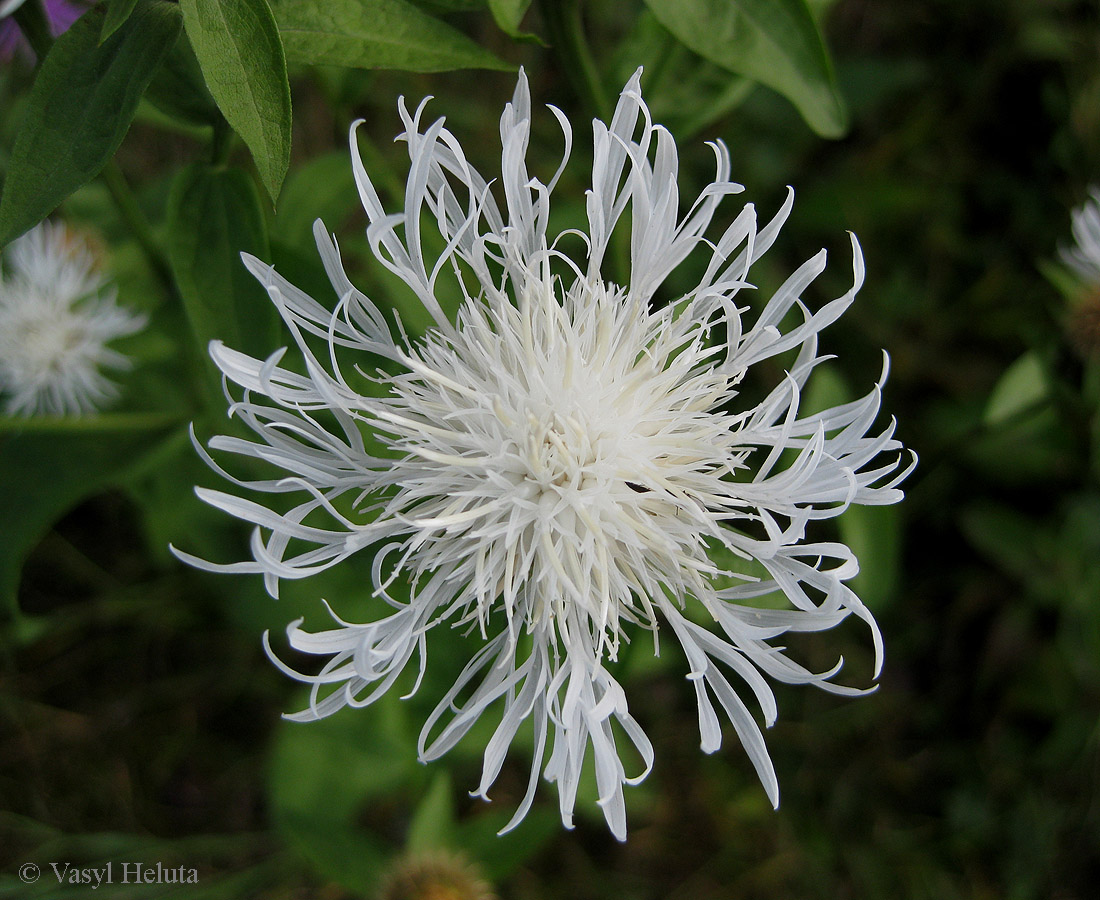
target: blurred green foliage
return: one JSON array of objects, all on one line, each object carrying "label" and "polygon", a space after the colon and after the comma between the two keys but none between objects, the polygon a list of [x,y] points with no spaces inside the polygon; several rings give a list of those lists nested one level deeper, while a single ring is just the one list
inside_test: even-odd
[{"label": "blurred green foliage", "polygon": [[[0,897],[87,897],[85,885],[63,893],[49,874],[33,889],[16,878],[21,862],[144,860],[199,867],[202,887],[133,889],[126,897],[367,897],[402,852],[459,849],[491,876],[502,898],[936,898],[1090,898],[1100,882],[1100,358],[1074,311],[1098,300],[1058,266],[1057,247],[1069,240],[1069,211],[1100,176],[1100,10],[1077,0],[686,2],[617,3],[393,0],[334,5],[292,0],[181,3],[185,35],[171,48],[177,8],[156,0],[98,3],[36,69],[25,55],[0,68],[0,231],[7,240],[53,209],[97,233],[122,300],[151,314],[152,326],[125,347],[137,366],[118,410],[86,423],[0,421],[0,588],[5,606],[0,683]],[[629,798],[631,838],[619,846],[593,818],[564,833],[546,796],[515,835],[493,838],[525,789],[524,760],[509,761],[489,807],[462,793],[477,781],[477,733],[443,764],[416,765],[414,739],[429,699],[462,668],[459,642],[433,657],[422,696],[304,726],[278,720],[303,701],[264,657],[258,636],[299,616],[322,626],[321,596],[351,620],[365,601],[370,563],[351,563],[267,599],[257,577],[203,575],[174,563],[166,542],[223,562],[247,557],[247,534],[191,496],[192,485],[217,481],[194,456],[186,423],[203,438],[228,426],[203,353],[208,338],[239,333],[274,351],[270,308],[233,259],[248,248],[320,299],[332,294],[310,242],[314,216],[338,233],[351,273],[376,301],[396,304],[413,332],[428,325],[369,255],[346,154],[347,126],[361,116],[361,154],[393,209],[402,203],[404,173],[394,99],[431,94],[483,172],[497,165],[497,116],[523,63],[536,101],[558,104],[574,122],[577,153],[554,198],[564,222],[583,214],[585,125],[639,64],[653,114],[679,138],[685,197],[710,180],[714,158],[702,141],[722,137],[749,197],[766,214],[795,185],[795,213],[759,269],[762,293],[823,244],[839,256],[823,280],[845,290],[847,228],[860,236],[869,276],[852,312],[825,335],[839,355],[806,402],[825,405],[865,392],[887,347],[893,361],[886,402],[921,461],[902,507],[851,510],[838,526],[863,563],[857,587],[881,621],[888,657],[878,693],[855,702],[795,689],[779,691],[781,718],[768,737],[784,797],[775,814],[735,744],[709,758],[699,754],[692,696],[669,641],[656,661],[643,646],[628,658],[633,712],[655,740],[658,768]],[[536,121],[532,170],[554,172],[562,143],[549,114]],[[334,33],[332,15],[354,4],[379,46]],[[854,629],[847,661],[854,683],[865,683],[871,656]],[[61,174],[44,178],[35,154],[62,143]],[[232,22],[255,19],[266,42],[241,39]],[[115,71],[135,53],[132,78]]]}]

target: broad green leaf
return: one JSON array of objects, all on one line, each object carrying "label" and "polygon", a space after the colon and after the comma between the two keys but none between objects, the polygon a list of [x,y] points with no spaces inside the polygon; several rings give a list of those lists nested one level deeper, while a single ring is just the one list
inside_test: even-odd
[{"label": "broad green leaf", "polygon": [[105,41],[131,16],[138,0],[108,0],[106,13],[101,30],[100,42]]},{"label": "broad green leaf", "polygon": [[246,251],[265,261],[269,259],[267,231],[258,193],[248,174],[238,169],[216,169],[200,162],[180,171],[173,184],[168,203],[168,235],[170,260],[192,327],[204,350],[211,339],[220,339],[233,348],[264,358],[279,347],[278,315],[263,288],[244,266],[239,254]]},{"label": "broad green leaf", "polygon": [[90,10],[57,40],[39,71],[9,160],[3,194],[0,198],[0,246],[6,244],[49,215],[69,194],[96,176],[116,151],[126,134],[142,94],[158,66],[177,38],[181,22],[177,6],[159,0],[142,0],[124,24],[104,43],[98,43],[104,16],[98,9]]},{"label": "broad green leaf", "polygon": [[16,603],[20,569],[26,557],[51,526],[77,502],[108,486],[122,481],[179,425],[169,417],[155,414],[114,413],[82,418],[0,418],[0,508],[9,511],[0,548],[0,605],[11,614],[18,613]]},{"label": "broad green leaf", "polygon": [[405,0],[275,0],[273,7],[289,60],[301,63],[344,66],[362,68],[389,68],[420,72],[434,72],[468,68],[507,69],[511,67],[452,27],[420,10]]},{"label": "broad green leaf", "polygon": [[838,137],[846,129],[846,115],[820,31],[804,0],[645,0],[648,6],[664,26],[693,51],[733,72],[753,79],[783,94],[795,105],[808,124],[823,137]]},{"label": "broad green leaf", "polygon": [[1011,364],[998,381],[991,392],[984,415],[984,421],[987,426],[999,425],[1028,410],[1036,407],[1049,393],[1047,378],[1038,356],[1033,351],[1028,351]]},{"label": "broad green leaf", "polygon": [[180,0],[184,25],[211,93],[229,124],[241,137],[251,152],[264,185],[274,202],[278,195],[289,164],[291,145],[291,96],[282,41],[267,0]]}]

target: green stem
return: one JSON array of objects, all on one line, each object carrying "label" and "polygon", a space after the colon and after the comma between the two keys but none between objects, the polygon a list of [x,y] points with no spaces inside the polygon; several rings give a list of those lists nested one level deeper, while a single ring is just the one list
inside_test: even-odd
[{"label": "green stem", "polygon": [[579,0],[540,0],[540,8],[550,34],[553,47],[559,56],[566,74],[578,95],[596,117],[607,120],[610,113],[610,102],[586,38]]},{"label": "green stem", "polygon": [[28,0],[14,12],[13,16],[20,30],[36,55],[39,65],[44,60],[53,44],[54,40],[42,0]]},{"label": "green stem", "polygon": [[153,270],[170,294],[175,294],[174,281],[166,255],[156,243],[149,223],[137,202],[118,165],[111,159],[102,171],[101,176],[120,215],[133,234]]}]

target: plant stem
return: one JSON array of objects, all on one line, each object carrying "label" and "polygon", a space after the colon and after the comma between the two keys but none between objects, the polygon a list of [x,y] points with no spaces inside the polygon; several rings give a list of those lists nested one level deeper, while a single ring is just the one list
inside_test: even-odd
[{"label": "plant stem", "polygon": [[566,74],[578,95],[587,106],[592,114],[606,120],[610,112],[610,103],[586,38],[579,0],[540,0],[540,9],[549,31],[552,45],[559,56]]},{"label": "plant stem", "polygon": [[102,171],[101,176],[120,215],[133,234],[153,270],[170,294],[175,295],[175,284],[167,258],[154,239],[151,227],[116,162],[111,159]]}]

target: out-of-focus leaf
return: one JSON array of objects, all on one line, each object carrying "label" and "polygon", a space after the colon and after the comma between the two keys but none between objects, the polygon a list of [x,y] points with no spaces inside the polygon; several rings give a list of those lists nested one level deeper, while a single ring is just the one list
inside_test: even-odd
[{"label": "out-of-focus leaf", "polygon": [[1048,260],[1038,262],[1038,268],[1047,279],[1067,300],[1074,301],[1080,298],[1085,289],[1079,276],[1064,265]]},{"label": "out-of-focus leaf", "polygon": [[1000,504],[983,502],[961,511],[959,518],[961,528],[972,545],[1007,574],[1019,578],[1026,583],[1047,577],[1046,567],[1043,563],[1043,554],[1049,552],[1050,534],[1044,529],[1037,530],[1034,518]]},{"label": "out-of-focus leaf", "polygon": [[806,0],[807,6],[817,21],[821,22],[835,4],[837,0]]},{"label": "out-of-focus leaf", "polygon": [[168,215],[168,239],[171,264],[194,332],[204,348],[211,339],[221,339],[234,348],[264,359],[279,346],[278,316],[264,290],[241,262],[240,252],[248,252],[263,260],[270,259],[266,226],[257,190],[247,174],[238,169],[216,169],[205,164],[195,164],[178,173],[169,198]]},{"label": "out-of-focus leaf", "polygon": [[513,37],[525,36],[518,27],[531,4],[531,0],[489,0],[489,8],[498,26],[506,33]]},{"label": "out-of-focus leaf", "polygon": [[184,24],[209,89],[227,121],[249,147],[264,185],[273,201],[277,198],[289,165],[291,142],[291,97],[283,46],[268,0],[181,0]]},{"label": "out-of-focus leaf", "polygon": [[392,691],[367,710],[351,710],[311,723],[283,722],[277,736],[271,763],[269,796],[275,825],[287,841],[320,872],[362,896],[373,894],[390,851],[361,821],[373,808],[375,815],[385,815],[388,799],[424,780],[424,770],[415,762],[414,742],[405,723],[405,709]]},{"label": "out-of-focus leaf", "polygon": [[137,0],[108,0],[106,12],[101,31],[100,42],[105,41],[128,19],[136,6]]},{"label": "out-of-focus leaf", "polygon": [[804,0],[645,0],[648,6],[667,29],[695,52],[730,71],[754,79],[786,96],[815,131],[826,137],[837,137],[846,130],[846,115],[820,31]]},{"label": "out-of-focus leaf", "polygon": [[347,150],[342,150],[324,155],[295,168],[288,177],[272,227],[272,237],[307,250],[314,245],[313,224],[319,217],[331,231],[338,228],[340,224],[358,204],[358,195]]},{"label": "out-of-focus leaf", "polygon": [[484,8],[489,0],[412,0],[416,5],[433,11],[446,13],[453,12],[468,12]]},{"label": "out-of-focus leaf", "polygon": [[984,415],[984,421],[987,426],[996,426],[1037,405],[1048,395],[1049,387],[1041,362],[1034,352],[1028,351],[1011,364],[998,381],[991,392]]},{"label": "out-of-focus leaf", "polygon": [[642,83],[653,118],[666,126],[682,141],[688,140],[740,105],[758,85],[690,52],[661,24],[650,10],[644,8],[636,18],[629,32],[619,41],[609,64],[603,64],[613,83],[624,83],[640,65],[644,68]]},{"label": "out-of-focus leaf", "polygon": [[154,76],[145,93],[145,99],[163,113],[175,119],[197,126],[212,126],[222,120],[221,114],[206,85],[199,65],[189,41],[185,39],[179,39]]},{"label": "out-of-focus leaf", "polygon": [[838,518],[838,525],[843,542],[849,546],[859,560],[860,571],[850,585],[873,612],[879,612],[891,601],[897,589],[900,563],[901,541],[901,509],[897,506],[860,506],[852,505]]},{"label": "out-of-focus leaf", "polygon": [[98,174],[122,142],[147,83],[179,35],[180,19],[177,6],[158,0],[142,0],[131,15],[106,42],[98,43],[104,14],[92,9],[56,40],[36,79],[8,163],[3,195],[0,199],[0,246],[6,244],[46,217],[72,192]]},{"label": "out-of-focus leaf", "polygon": [[433,72],[470,68],[506,70],[509,65],[447,24],[427,14],[404,0],[276,0],[273,7],[289,60],[303,63],[369,68],[389,68],[420,72]]},{"label": "out-of-focus leaf", "polygon": [[0,418],[0,508],[8,511],[0,548],[0,604],[8,613],[15,613],[20,568],[28,554],[56,520],[83,498],[126,478],[179,424],[163,415],[114,413],[84,418]]},{"label": "out-of-focus leaf", "polygon": [[426,853],[452,847],[455,827],[455,815],[453,799],[453,788],[450,777],[446,769],[440,769],[436,773],[428,790],[421,799],[414,812],[409,827],[405,848],[412,853]]},{"label": "out-of-focus leaf", "polygon": [[[269,794],[275,825],[285,839],[323,874],[360,895],[370,895],[386,862],[397,850],[445,846],[461,850],[477,861],[491,880],[505,877],[535,853],[561,828],[555,804],[537,804],[513,832],[497,837],[515,811],[510,805],[479,806],[474,813],[443,829],[435,818],[446,821],[452,793],[447,769],[426,769],[416,762],[414,728],[409,719],[414,701],[399,700],[400,687],[396,687],[365,710],[349,709],[312,723],[283,722],[276,739],[271,767]],[[308,704],[304,692],[294,711]],[[420,689],[435,694],[428,684]]]}]

